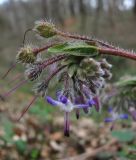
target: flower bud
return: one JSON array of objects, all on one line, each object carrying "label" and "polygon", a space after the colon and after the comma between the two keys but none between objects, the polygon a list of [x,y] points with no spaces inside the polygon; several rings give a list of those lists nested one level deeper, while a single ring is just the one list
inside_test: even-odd
[{"label": "flower bud", "polygon": [[18,53],[16,57],[16,59],[18,62],[25,63],[34,63],[36,59],[36,55],[35,55],[33,50],[32,47],[28,46],[21,48]]},{"label": "flower bud", "polygon": [[82,60],[80,64],[80,69],[81,69],[83,74],[85,75],[83,76],[100,76],[104,74],[104,73],[100,66],[99,62],[96,61],[92,58],[86,58]]},{"label": "flower bud", "polygon": [[37,83],[33,90],[34,90],[35,94],[38,95],[42,96],[43,98],[45,96],[47,91],[48,85],[48,84],[44,82],[40,82],[38,83]]},{"label": "flower bud", "polygon": [[33,30],[35,31],[41,36],[45,38],[49,38],[55,36],[57,33],[55,26],[51,23],[44,21],[37,21],[35,24],[35,26]]},{"label": "flower bud", "polygon": [[112,78],[112,74],[109,70],[105,69],[104,68],[104,73],[103,77],[106,79],[111,79]]},{"label": "flower bud", "polygon": [[112,65],[107,62],[106,59],[102,59],[102,61],[100,63],[102,68],[109,69],[107,70],[111,69]]},{"label": "flower bud", "polygon": [[38,65],[28,66],[28,67],[25,72],[25,74],[26,78],[30,80],[31,81],[33,81],[40,77],[40,76],[42,72],[42,65],[38,64],[40,65],[36,64]]}]

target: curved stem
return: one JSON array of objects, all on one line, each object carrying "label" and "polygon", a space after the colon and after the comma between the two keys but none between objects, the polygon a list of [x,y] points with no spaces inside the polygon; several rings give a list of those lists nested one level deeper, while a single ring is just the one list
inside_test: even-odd
[{"label": "curved stem", "polygon": [[67,66],[65,65],[62,66],[58,68],[49,76],[47,80],[44,81],[46,82],[50,82],[51,79],[59,72],[64,68]]},{"label": "curved stem", "polygon": [[26,30],[24,34],[23,41],[23,47],[25,44],[26,36],[28,32],[33,31],[32,28],[30,28]]},{"label": "curved stem", "polygon": [[25,80],[23,80],[20,82],[13,88],[9,91],[3,95],[3,97],[7,97],[8,96],[17,89],[19,88],[27,82],[26,78]]},{"label": "curved stem", "polygon": [[64,54],[62,55],[60,55],[52,57],[46,60],[41,64],[42,68],[43,69],[44,69],[48,66],[54,63],[62,60],[66,58],[68,56]]},{"label": "curved stem", "polygon": [[1,78],[1,79],[5,79],[10,72],[16,67],[16,63],[12,64],[12,65]]},{"label": "curved stem", "polygon": [[107,49],[103,49],[99,48],[98,50],[100,54],[112,55],[117,56],[118,56],[130,59],[135,60],[136,60],[136,54],[134,53],[135,54],[128,52],[119,50]]},{"label": "curved stem", "polygon": [[84,41],[88,41],[89,43],[93,45],[97,43],[98,43],[107,48],[114,49],[116,49],[117,51],[118,48],[114,46],[109,44],[97,39],[92,38],[85,36],[78,35],[69,33],[68,32],[64,32],[57,30],[57,34],[63,37],[75,39]]},{"label": "curved stem", "polygon": [[41,52],[47,50],[49,48],[54,46],[55,45],[60,44],[56,42],[56,43],[49,44],[44,46],[43,47],[34,49],[34,54],[36,54],[36,55]]},{"label": "curved stem", "polygon": [[25,114],[31,106],[36,100],[38,97],[38,95],[36,95],[36,97],[35,95],[31,101],[30,101],[29,105],[25,108],[24,109],[21,114],[16,121],[20,121],[21,119]]}]

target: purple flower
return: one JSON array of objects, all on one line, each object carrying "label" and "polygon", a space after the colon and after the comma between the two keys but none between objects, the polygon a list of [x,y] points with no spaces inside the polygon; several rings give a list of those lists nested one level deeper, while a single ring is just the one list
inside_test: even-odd
[{"label": "purple flower", "polygon": [[47,102],[53,106],[57,106],[58,102],[57,104],[57,101],[56,101],[50,97],[48,95],[46,98]]},{"label": "purple flower", "polygon": [[91,107],[95,104],[94,100],[90,99],[85,103],[81,103],[82,101],[82,99],[78,97],[76,98],[74,103],[72,103],[70,99],[69,99],[65,96],[64,96],[62,91],[58,91],[56,94],[57,100],[56,100],[51,97],[47,96],[46,98],[47,102],[53,106],[57,106],[62,110],[64,111],[64,134],[65,136],[69,136],[70,124],[69,116],[69,112],[70,112],[75,109],[76,111],[76,116],[78,120],[79,117],[79,110],[82,109],[87,110],[88,112],[89,107]]},{"label": "purple flower", "polygon": [[93,100],[89,100],[88,102],[84,104],[85,103],[79,103],[77,99],[76,98],[75,103],[72,103],[71,100],[70,100],[65,96],[63,95],[61,91],[60,91],[56,93],[57,99],[58,100],[55,100],[52,98],[48,96],[46,98],[47,102],[53,106],[57,106],[61,108],[59,109],[66,111],[66,112],[70,112],[75,109],[87,109],[92,106],[95,102]]},{"label": "purple flower", "polygon": [[129,112],[132,117],[135,122],[136,120],[136,109],[132,107],[129,109]]},{"label": "purple flower", "polygon": [[99,96],[97,96],[93,98],[95,108],[97,112],[99,112],[101,107],[99,98],[97,97]]},{"label": "purple flower", "polygon": [[[117,120],[124,119],[128,119],[128,114],[119,114],[112,109],[112,108],[111,106],[108,110],[109,114],[110,112],[111,117],[105,118],[104,122],[108,123],[112,122],[113,123]],[[113,128],[113,124],[111,127],[111,131]]]},{"label": "purple flower", "polygon": [[108,110],[108,111],[111,115],[112,116],[107,118],[106,117],[105,122],[111,122],[121,119],[128,119],[128,114],[119,114],[116,112],[110,107]]},{"label": "purple flower", "polygon": [[89,99],[87,103],[88,103],[89,107],[90,105],[91,107],[96,105],[96,101],[95,103],[94,99]]}]

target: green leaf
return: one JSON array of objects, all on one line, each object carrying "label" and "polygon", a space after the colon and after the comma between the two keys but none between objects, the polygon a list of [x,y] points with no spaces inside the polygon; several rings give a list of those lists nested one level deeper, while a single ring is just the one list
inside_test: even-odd
[{"label": "green leaf", "polygon": [[68,42],[66,43],[61,44],[57,45],[56,45],[48,49],[48,52],[51,53],[61,53],[77,56],[91,56],[89,57],[97,56],[98,54],[98,50],[96,46],[92,46],[87,44],[84,42]]},{"label": "green leaf", "polygon": [[134,132],[130,131],[112,131],[112,133],[111,133],[113,137],[117,138],[118,139],[122,142],[130,142],[134,140],[136,135],[135,134]]},{"label": "green leaf", "polygon": [[122,80],[116,84],[118,85],[116,86],[123,87],[131,87],[129,86],[133,87],[131,86],[136,86],[136,77],[131,78],[126,80]]},{"label": "green leaf", "polygon": [[31,157],[33,160],[37,160],[37,159],[39,156],[40,151],[39,150],[35,148],[36,149],[32,149],[31,153]]},{"label": "green leaf", "polygon": [[78,65],[74,64],[72,65],[70,65],[68,69],[68,73],[69,77],[72,77],[77,70],[78,69]]},{"label": "green leaf", "polygon": [[10,142],[11,144],[12,140],[12,137],[14,133],[13,130],[13,125],[9,120],[5,119],[4,121],[4,125],[3,123],[4,127],[5,135],[2,137],[4,141],[8,142],[9,143]]},{"label": "green leaf", "polygon": [[15,141],[15,144],[19,153],[21,154],[25,154],[24,153],[27,149],[27,143],[26,142],[22,140],[17,140],[19,141]]}]

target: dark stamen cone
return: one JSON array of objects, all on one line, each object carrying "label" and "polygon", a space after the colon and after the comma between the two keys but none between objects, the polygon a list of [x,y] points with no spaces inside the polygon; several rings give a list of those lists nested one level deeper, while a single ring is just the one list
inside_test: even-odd
[{"label": "dark stamen cone", "polygon": [[110,131],[113,131],[114,127],[114,123],[113,123],[110,128]]},{"label": "dark stamen cone", "polygon": [[64,121],[64,134],[67,138],[68,137],[70,136],[69,132],[70,128],[68,127],[70,127],[69,114],[68,112],[65,112]]},{"label": "dark stamen cone", "polygon": [[2,79],[5,79],[10,72],[16,67],[16,63],[14,63],[7,71],[2,77]]},{"label": "dark stamen cone", "polygon": [[79,109],[76,109],[76,117],[78,120],[80,116],[80,112]]},{"label": "dark stamen cone", "polygon": [[38,97],[37,95],[34,97],[33,98],[30,102],[28,106],[25,108],[24,109],[21,114],[17,120],[18,121],[22,120],[21,119],[25,114],[31,106],[36,100]]},{"label": "dark stamen cone", "polygon": [[89,111],[88,108],[83,108],[84,113],[87,114],[88,114]]}]

